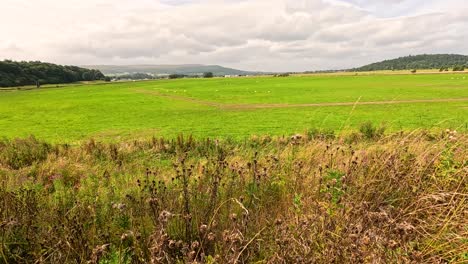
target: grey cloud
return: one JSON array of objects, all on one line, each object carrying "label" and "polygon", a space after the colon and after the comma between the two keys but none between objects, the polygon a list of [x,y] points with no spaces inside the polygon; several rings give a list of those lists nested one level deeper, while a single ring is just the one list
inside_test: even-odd
[{"label": "grey cloud", "polygon": [[[468,16],[465,8],[440,9],[439,3],[459,2],[459,0],[427,0],[427,11],[413,8],[410,0],[387,0],[379,2],[363,0],[260,0],[253,1],[223,0],[179,0],[171,1],[143,0],[137,3],[130,0],[72,0],[68,1],[48,0],[40,1],[24,0],[20,2],[12,2],[6,6],[5,15],[0,17],[0,30],[4,43],[0,42],[0,58],[38,59],[67,64],[184,63],[196,63],[219,64],[253,70],[308,70],[328,68],[342,68],[356,66],[376,60],[422,52],[431,53],[457,52],[468,53],[468,49],[464,45],[468,36]],[[380,13],[386,6],[394,12],[405,9],[403,13],[383,18]],[[15,20],[15,23],[8,25],[4,23]],[[54,10],[46,15],[44,10]]]}]

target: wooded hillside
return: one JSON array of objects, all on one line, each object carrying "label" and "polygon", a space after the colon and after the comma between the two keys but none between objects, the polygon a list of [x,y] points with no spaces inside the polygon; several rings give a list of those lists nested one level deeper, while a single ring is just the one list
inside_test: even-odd
[{"label": "wooded hillside", "polygon": [[388,70],[400,70],[423,69],[444,69],[448,68],[452,69],[456,67],[464,66],[468,66],[468,56],[463,55],[449,54],[435,54],[431,55],[426,54],[420,55],[401,57],[396,59],[389,60],[385,60],[381,62],[374,63],[357,68],[351,69],[353,71],[365,71]]},{"label": "wooded hillside", "polygon": [[101,80],[106,77],[98,70],[81,68],[74,66],[65,66],[37,61],[25,62],[27,61],[18,62],[9,60],[0,61],[0,87],[8,87],[41,84],[48,84],[69,83],[81,81],[86,81]]}]

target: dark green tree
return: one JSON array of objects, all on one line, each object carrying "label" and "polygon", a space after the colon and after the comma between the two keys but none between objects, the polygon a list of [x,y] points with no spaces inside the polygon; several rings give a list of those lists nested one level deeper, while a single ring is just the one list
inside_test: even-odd
[{"label": "dark green tree", "polygon": [[204,74],[203,72],[203,77],[206,78],[213,78],[213,76],[214,76],[212,72],[205,72]]}]

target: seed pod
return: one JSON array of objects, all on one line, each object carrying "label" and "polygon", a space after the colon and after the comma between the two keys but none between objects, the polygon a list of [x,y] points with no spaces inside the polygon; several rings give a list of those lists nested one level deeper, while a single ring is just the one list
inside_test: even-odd
[{"label": "seed pod", "polygon": [[171,249],[177,248],[176,247],[177,242],[173,240],[170,240],[168,244],[168,247]]},{"label": "seed pod", "polygon": [[234,223],[237,219],[237,214],[233,213],[229,215],[231,216],[230,217],[231,221],[234,221]]},{"label": "seed pod", "polygon": [[208,230],[208,226],[204,224],[202,224],[199,229],[200,233],[204,234]]},{"label": "seed pod", "polygon": [[193,243],[192,241],[191,248],[193,250],[194,250],[198,248],[199,246],[199,242],[198,241],[194,241]]},{"label": "seed pod", "polygon": [[214,241],[215,239],[215,234],[211,232],[207,235],[208,242],[209,241]]},{"label": "seed pod", "polygon": [[196,256],[196,252],[195,251],[191,251],[189,252],[187,258],[188,256],[189,261],[193,261],[194,260]]}]

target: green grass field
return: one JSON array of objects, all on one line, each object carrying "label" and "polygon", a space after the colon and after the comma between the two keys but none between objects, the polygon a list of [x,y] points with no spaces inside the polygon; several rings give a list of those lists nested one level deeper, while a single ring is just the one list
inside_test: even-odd
[{"label": "green grass field", "polygon": [[330,76],[299,76],[284,78],[273,78],[267,77],[164,80],[60,87],[45,87],[38,90],[16,91],[0,91],[0,137],[14,138],[32,135],[53,142],[73,142],[91,137],[109,140],[154,135],[172,137],[180,133],[197,136],[242,138],[255,134],[288,135],[313,128],[322,129],[332,129],[338,132],[354,129],[367,120],[377,124],[385,124],[388,130],[408,130],[420,128],[435,129],[451,128],[466,131],[468,119],[468,74],[423,74],[417,75]]}]

